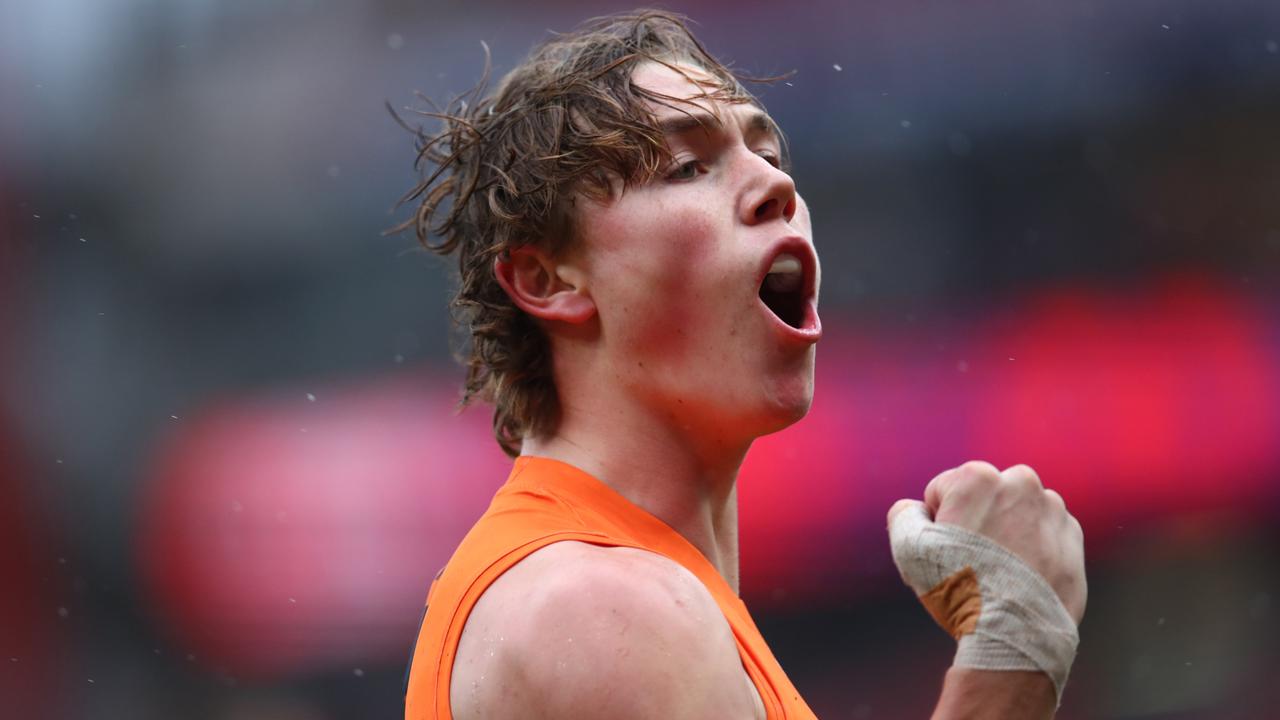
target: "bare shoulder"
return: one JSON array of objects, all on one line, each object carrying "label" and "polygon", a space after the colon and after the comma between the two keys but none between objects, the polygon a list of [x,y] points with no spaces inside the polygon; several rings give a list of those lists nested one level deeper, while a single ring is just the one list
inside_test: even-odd
[{"label": "bare shoulder", "polygon": [[691,572],[665,557],[643,550],[597,546],[578,542],[558,542],[539,550],[508,570],[486,590],[467,619],[453,667],[450,699],[453,716],[459,720],[475,718],[686,718],[721,717],[726,719],[764,717],[763,706],[742,665],[728,624],[709,592]]}]

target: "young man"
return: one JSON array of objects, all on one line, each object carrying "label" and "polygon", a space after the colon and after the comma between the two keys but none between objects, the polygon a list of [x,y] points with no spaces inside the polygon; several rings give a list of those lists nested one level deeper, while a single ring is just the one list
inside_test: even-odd
[{"label": "young man", "polygon": [[[812,401],[815,345],[823,334],[816,309],[820,276],[807,210],[788,172],[780,133],[757,101],[670,15],[649,12],[601,19],[540,47],[487,98],[482,85],[443,114],[444,131],[423,139],[419,158],[431,171],[410,197],[422,199],[412,225],[424,243],[433,232],[444,240],[431,248],[459,256],[461,285],[456,300],[472,337],[465,398],[493,401],[495,436],[516,459],[511,476],[433,584],[408,675],[406,718],[807,718],[813,716],[772,655],[739,598],[736,476],[753,440],[803,418]],[[934,478],[921,501],[901,501],[890,512],[895,560],[928,609],[961,643],[934,717],[1051,717],[1074,651],[1085,595],[1080,529],[1058,498],[1024,465],[1001,472],[983,463],[970,463]]]}]

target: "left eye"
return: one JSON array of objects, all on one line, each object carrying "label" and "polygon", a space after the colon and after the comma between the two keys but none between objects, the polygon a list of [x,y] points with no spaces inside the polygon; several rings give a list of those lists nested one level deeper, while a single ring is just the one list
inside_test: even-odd
[{"label": "left eye", "polygon": [[771,165],[776,168],[780,168],[781,166],[780,160],[778,156],[771,152],[766,151],[766,152],[757,153]]}]

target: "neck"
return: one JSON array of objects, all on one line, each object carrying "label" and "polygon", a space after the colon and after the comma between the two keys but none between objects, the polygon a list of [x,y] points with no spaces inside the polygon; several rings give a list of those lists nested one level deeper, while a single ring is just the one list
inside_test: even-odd
[{"label": "neck", "polygon": [[734,443],[698,439],[696,433],[667,418],[634,408],[602,408],[563,403],[561,421],[555,434],[541,439],[525,438],[521,454],[547,457],[571,464],[599,479],[636,505],[665,522],[701,551],[736,593],[739,589],[738,523],[736,479],[750,441]]}]

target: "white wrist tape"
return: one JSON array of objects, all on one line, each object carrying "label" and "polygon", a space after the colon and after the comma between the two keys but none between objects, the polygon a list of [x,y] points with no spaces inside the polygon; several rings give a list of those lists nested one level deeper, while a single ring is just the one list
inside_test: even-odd
[{"label": "white wrist tape", "polygon": [[935,620],[959,641],[953,666],[979,669],[1044,671],[1052,681],[1059,701],[1079,642],[1077,627],[1061,600],[1044,578],[1013,553],[988,538],[953,525],[933,522],[922,505],[912,505],[897,514],[889,530],[893,558],[905,582],[914,590]]}]

